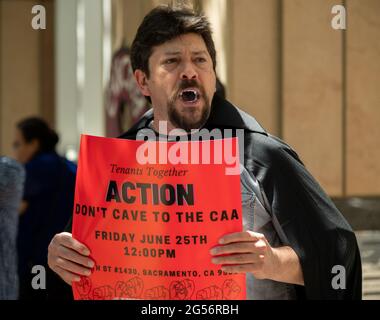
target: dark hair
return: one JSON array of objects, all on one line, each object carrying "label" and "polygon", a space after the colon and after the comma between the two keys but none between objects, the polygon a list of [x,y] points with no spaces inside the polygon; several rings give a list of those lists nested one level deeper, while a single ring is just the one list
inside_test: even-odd
[{"label": "dark hair", "polygon": [[208,51],[212,59],[214,71],[216,67],[216,52],[214,43],[212,37],[212,33],[209,21],[205,16],[197,13],[189,8],[182,6],[161,5],[155,8],[148,13],[139,27],[135,38],[131,47],[131,62],[133,70],[140,69],[149,77],[149,59],[152,53],[153,47],[160,45],[181,35],[192,33],[202,36]]},{"label": "dark hair", "polygon": [[40,147],[38,152],[49,152],[54,151],[57,143],[59,142],[59,138],[56,132],[50,128],[46,121],[40,118],[36,117],[31,117],[23,120],[18,123],[17,127],[21,132],[26,142],[30,142],[35,139],[38,140]]}]

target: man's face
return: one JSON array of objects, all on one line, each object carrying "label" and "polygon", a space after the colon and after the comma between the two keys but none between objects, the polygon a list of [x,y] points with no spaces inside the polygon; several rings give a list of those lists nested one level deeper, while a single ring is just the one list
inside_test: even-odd
[{"label": "man's face", "polygon": [[144,77],[145,85],[142,85],[141,79],[137,74],[136,76],[144,95],[150,95],[154,111],[155,120],[161,121],[165,120],[169,121],[169,127],[181,128],[188,131],[202,127],[208,118],[210,112],[212,99],[216,89],[216,78],[211,57],[204,42],[203,38],[199,35],[191,33],[179,37],[153,48],[152,54],[149,60],[149,66],[150,74],[149,78]]}]

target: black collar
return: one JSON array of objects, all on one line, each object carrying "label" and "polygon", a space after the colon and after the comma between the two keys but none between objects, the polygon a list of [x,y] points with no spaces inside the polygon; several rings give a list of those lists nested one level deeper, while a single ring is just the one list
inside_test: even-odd
[{"label": "black collar", "polygon": [[[238,108],[226,100],[216,95],[215,95],[212,102],[211,113],[204,127],[208,129],[219,128],[244,129],[250,131],[267,135],[266,131],[262,127],[257,121],[256,119]],[[144,128],[148,128],[150,123],[153,119],[153,110],[151,109],[142,116],[142,117],[134,126],[121,136],[121,138],[127,138],[136,135],[139,130]]]}]

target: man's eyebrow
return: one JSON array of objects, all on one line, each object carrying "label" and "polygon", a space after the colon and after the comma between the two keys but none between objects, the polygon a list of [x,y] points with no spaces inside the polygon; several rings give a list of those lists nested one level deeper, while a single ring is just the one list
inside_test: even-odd
[{"label": "man's eyebrow", "polygon": [[196,55],[207,54],[207,51],[206,50],[202,50],[200,51],[193,51],[192,54]]},{"label": "man's eyebrow", "polygon": [[163,55],[179,55],[182,53],[179,51],[168,51],[163,53],[165,54]]},{"label": "man's eyebrow", "polygon": [[[166,56],[173,55],[180,55],[183,53],[180,51],[167,51],[163,53],[165,54],[163,55],[168,55]],[[197,51],[192,51],[191,53],[194,55],[198,55],[207,54],[207,51],[205,50],[201,50]]]}]

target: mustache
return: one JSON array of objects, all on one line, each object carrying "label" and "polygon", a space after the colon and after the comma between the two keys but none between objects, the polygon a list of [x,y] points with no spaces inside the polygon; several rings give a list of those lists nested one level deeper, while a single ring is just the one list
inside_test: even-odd
[{"label": "mustache", "polygon": [[205,97],[205,91],[203,87],[197,81],[193,79],[185,79],[180,81],[176,90],[171,100],[173,101],[177,99],[182,91],[188,88],[194,88],[198,89],[201,95],[201,96]]},{"label": "mustache", "polygon": [[186,89],[191,87],[199,89],[201,89],[201,87],[196,80],[192,79],[184,79],[186,80],[182,80],[179,84],[178,89],[177,91],[179,92]]}]

